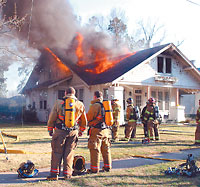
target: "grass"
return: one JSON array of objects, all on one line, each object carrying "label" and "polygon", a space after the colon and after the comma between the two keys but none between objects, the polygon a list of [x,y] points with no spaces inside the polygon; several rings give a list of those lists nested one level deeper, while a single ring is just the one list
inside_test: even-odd
[{"label": "grass", "polygon": [[[101,173],[89,176],[87,175],[75,177],[69,181],[47,182],[48,181],[30,184],[28,185],[49,186],[53,185],[60,186],[109,186],[155,186],[159,185],[170,186],[197,186],[200,182],[200,177],[191,178],[183,177],[166,176],[163,171],[174,164],[174,167],[178,166],[178,162],[171,162],[169,163],[165,163],[148,166],[139,167],[131,169],[117,170],[113,170],[109,173]],[[48,134],[47,129],[45,125],[38,125],[34,124],[33,126],[27,125],[22,126],[18,125],[7,126],[5,125],[1,126],[1,131],[10,134],[16,135],[20,138],[17,142],[10,138],[4,137],[6,143],[7,149],[23,150],[30,152],[34,152],[37,154],[8,154],[9,159],[8,162],[5,158],[5,154],[0,154],[0,172],[7,171],[16,171],[20,163],[25,161],[30,160],[36,165],[36,168],[50,168],[51,150],[51,144],[50,146],[51,138]],[[143,137],[143,130],[142,126],[137,126],[137,137],[135,142],[119,142],[112,144],[111,150],[112,154],[112,159],[128,158],[134,155],[143,155],[147,156],[165,152],[175,152],[186,149],[197,148],[193,146],[194,140],[194,134],[196,127],[195,125],[177,125],[173,124],[169,125],[164,124],[160,126],[160,136],[161,140],[157,142],[153,142],[149,144],[141,144]],[[79,140],[78,147],[75,153],[84,156],[87,162],[89,162],[89,151],[87,147],[87,141],[88,137],[85,132],[83,136]],[[121,139],[124,137],[124,127],[121,127],[119,135]],[[2,142],[0,140],[0,148],[3,148]],[[199,164],[198,160],[197,164]]]}]

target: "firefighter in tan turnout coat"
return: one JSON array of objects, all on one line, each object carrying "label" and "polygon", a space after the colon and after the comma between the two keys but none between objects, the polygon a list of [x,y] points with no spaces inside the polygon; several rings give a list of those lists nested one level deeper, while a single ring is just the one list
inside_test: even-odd
[{"label": "firefighter in tan turnout coat", "polygon": [[[142,113],[142,122],[144,125],[144,133],[145,137],[151,139],[149,140],[154,140],[154,137],[155,135],[155,140],[159,140],[159,135],[158,128],[159,124],[158,120],[159,116],[159,111],[158,106],[155,105],[155,101],[156,102],[154,98],[149,98],[146,106],[143,108]],[[154,136],[153,133],[153,131],[154,132]]]},{"label": "firefighter in tan turnout coat", "polygon": [[94,91],[94,100],[91,101],[91,104],[88,112],[87,115],[89,130],[88,129],[89,136],[88,143],[88,147],[90,151],[90,159],[91,163],[90,168],[87,173],[95,173],[99,172],[100,160],[100,153],[102,153],[103,161],[104,163],[103,170],[108,172],[111,168],[111,157],[110,142],[109,138],[110,130],[106,124],[102,113],[103,113],[102,108],[103,97],[102,96],[102,92],[98,91]]},{"label": "firefighter in tan turnout coat", "polygon": [[[126,124],[125,129],[125,138],[120,141],[134,141],[136,137],[136,130],[137,122],[136,124],[138,117],[139,119],[139,111],[137,107],[134,107],[133,103],[133,99],[132,98],[128,98],[126,102],[127,102],[126,117],[128,124]],[[131,137],[132,135],[132,139]]]},{"label": "firefighter in tan turnout coat", "polygon": [[200,145],[200,99],[199,101],[199,105],[196,116],[196,120],[197,126],[196,124],[195,138],[195,143],[196,145]]},{"label": "firefighter in tan turnout coat", "polygon": [[[81,136],[83,132],[86,128],[87,123],[87,119],[84,105],[75,96],[75,90],[73,87],[69,87],[67,90],[66,88],[64,100],[57,100],[50,114],[48,122],[48,127],[49,135],[52,136],[52,140],[51,145],[52,146],[51,165],[50,175],[47,178],[47,180],[57,180],[58,178],[59,170],[59,166],[61,162],[62,158],[63,160],[63,173],[64,179],[68,179],[71,178],[73,170],[72,168],[74,156],[74,151],[77,145],[78,137],[79,136]],[[65,116],[67,109],[63,106],[66,106],[65,99],[73,99],[73,102],[69,103],[69,105],[73,105],[74,109],[70,112],[75,112],[74,117],[74,125],[73,123],[71,128],[67,127]]]},{"label": "firefighter in tan turnout coat", "polygon": [[113,119],[114,121],[112,127],[112,142],[118,141],[118,136],[120,124],[120,117],[121,107],[118,102],[119,100],[115,98],[113,97],[115,96],[112,96],[111,105],[112,103]]}]

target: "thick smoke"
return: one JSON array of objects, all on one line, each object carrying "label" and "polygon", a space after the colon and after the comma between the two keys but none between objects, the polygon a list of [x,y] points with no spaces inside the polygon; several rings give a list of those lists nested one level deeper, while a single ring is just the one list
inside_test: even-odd
[{"label": "thick smoke", "polygon": [[76,63],[78,59],[76,58],[75,50],[77,42],[75,39],[78,31],[83,35],[84,40],[83,45],[83,50],[86,57],[85,61],[86,60],[89,64],[93,59],[94,51],[100,50],[105,52],[111,58],[128,52],[126,47],[122,45],[117,48],[114,43],[112,38],[109,35],[102,32],[97,32],[92,28],[82,28],[79,26],[75,16],[67,0],[8,0],[3,12],[7,17],[13,16],[15,9],[15,3],[16,7],[17,14],[20,18],[26,15],[26,20],[20,31],[17,32],[19,38],[28,41],[30,47],[32,47],[42,50],[45,46],[53,49],[57,49],[61,48],[68,49],[68,56],[72,61]]},{"label": "thick smoke", "polygon": [[66,0],[9,0],[3,10],[3,14],[8,17],[12,16],[15,10],[15,3],[16,7],[17,14],[20,18],[26,15],[26,19],[25,23],[22,27],[20,32],[17,33],[20,39],[28,40],[30,46],[39,49],[43,47],[56,47],[67,48],[74,36],[77,28],[75,16],[73,15],[72,10],[70,6]]}]

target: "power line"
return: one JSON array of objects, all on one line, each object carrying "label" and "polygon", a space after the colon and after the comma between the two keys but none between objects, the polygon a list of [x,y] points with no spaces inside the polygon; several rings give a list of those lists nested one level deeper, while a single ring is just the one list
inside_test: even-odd
[{"label": "power line", "polygon": [[200,4],[194,2],[189,0],[185,0],[187,1],[198,6],[200,6]]}]

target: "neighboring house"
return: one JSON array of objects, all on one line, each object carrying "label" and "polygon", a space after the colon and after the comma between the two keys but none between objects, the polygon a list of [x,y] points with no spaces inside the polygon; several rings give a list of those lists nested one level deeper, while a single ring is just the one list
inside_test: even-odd
[{"label": "neighboring house", "polygon": [[[46,51],[42,52],[41,56],[38,63],[35,67],[27,83],[22,92],[26,97],[27,106],[30,104],[36,108],[38,115],[39,121],[47,121],[49,113],[56,99],[63,97],[65,88],[68,86],[73,86],[77,91],[77,96],[85,105],[87,112],[89,108],[90,102],[93,98],[94,91],[99,90],[103,92],[105,99],[110,99],[111,95],[117,96],[123,109],[122,116],[124,116],[124,112],[126,108],[126,99],[130,97],[134,98],[134,103],[142,109],[150,97],[154,97],[156,100],[163,118],[178,121],[184,121],[185,119],[184,107],[181,102],[181,97],[182,95],[200,91],[200,73],[190,61],[183,55],[181,51],[172,44],[167,44],[139,51],[128,57],[122,60],[113,67],[101,73],[97,74],[92,73],[86,70],[94,67],[96,65],[93,64],[82,66],[72,63],[64,52],[55,49],[54,52],[65,65],[58,61],[55,61],[53,57]],[[62,68],[57,68],[62,65]],[[122,117],[122,123],[124,120]]]},{"label": "neighboring house", "polygon": [[[199,106],[200,94],[200,92],[194,92],[191,94],[182,95],[181,100],[183,102],[181,102],[185,107],[185,115],[189,118],[195,118],[196,116],[197,110]],[[198,69],[199,72],[200,70],[200,68],[196,68]]]}]

